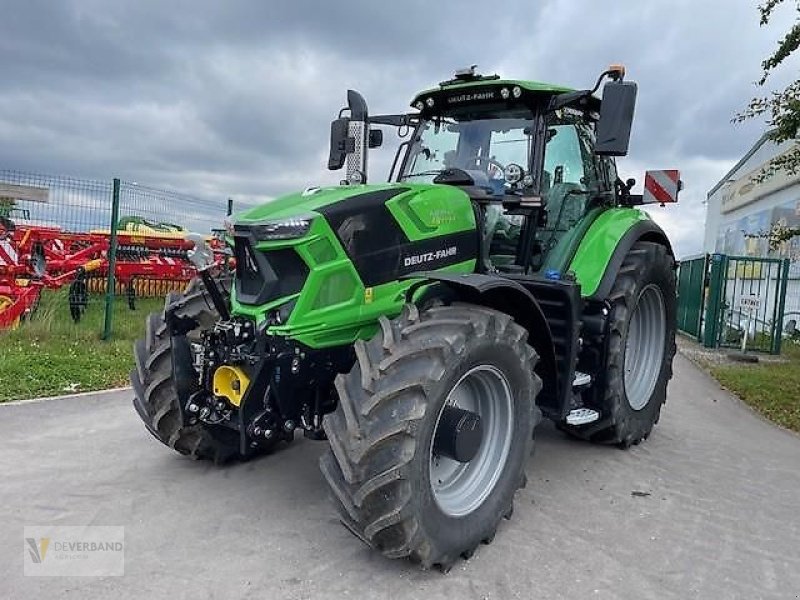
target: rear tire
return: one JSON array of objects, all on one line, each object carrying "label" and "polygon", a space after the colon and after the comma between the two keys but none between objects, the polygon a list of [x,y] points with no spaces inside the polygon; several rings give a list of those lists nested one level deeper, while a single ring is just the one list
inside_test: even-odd
[{"label": "rear tire", "polygon": [[[239,452],[239,436],[232,430],[200,424],[186,427],[183,423],[173,375],[170,337],[165,320],[165,312],[150,314],[146,320],[146,338],[135,341],[134,348],[136,367],[131,373],[130,378],[135,394],[134,407],[148,430],[157,440],[181,454],[197,459],[208,459],[220,464],[235,458],[244,458]],[[194,279],[183,294],[171,293],[166,296],[165,309],[172,307],[180,317],[191,317],[200,325],[187,335],[192,339],[199,339],[199,332],[212,326],[218,319],[218,315],[200,279]],[[221,288],[227,289],[229,282]]]},{"label": "rear tire", "polygon": [[[355,342],[357,361],[350,373],[336,378],[339,406],[323,422],[331,446],[320,462],[342,521],[358,537],[389,558],[407,557],[427,568],[435,565],[446,571],[460,555],[467,559],[481,542],[490,543],[502,518],[511,516],[515,491],[525,483],[524,468],[533,446],[532,431],[539,414],[534,402],[542,383],[533,372],[538,356],[526,342],[528,332],[503,313],[477,306],[463,305],[436,307],[420,313],[414,305],[407,305],[397,320],[380,319],[381,330],[370,342]],[[475,376],[472,399],[478,403],[484,433],[476,454],[469,462],[453,463],[458,469],[443,484],[434,439],[445,403],[463,405],[452,395]],[[502,440],[502,450],[493,453]]]},{"label": "rear tire", "polygon": [[588,425],[575,427],[563,424],[559,426],[572,435],[595,442],[617,444],[624,449],[647,438],[660,417],[661,406],[666,402],[667,385],[673,374],[672,365],[675,353],[676,295],[674,260],[663,245],[649,242],[637,242],[630,250],[618,273],[609,298],[611,304],[608,354],[605,367],[606,383],[600,421]]}]

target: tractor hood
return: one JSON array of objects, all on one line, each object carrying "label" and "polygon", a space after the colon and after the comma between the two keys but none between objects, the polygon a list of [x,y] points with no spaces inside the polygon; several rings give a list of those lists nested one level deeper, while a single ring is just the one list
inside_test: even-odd
[{"label": "tractor hood", "polygon": [[348,344],[363,335],[363,328],[372,326],[380,315],[399,313],[409,284],[403,278],[420,271],[473,272],[477,262],[480,241],[471,200],[463,190],[449,185],[402,184],[348,185],[312,189],[278,198],[237,215],[230,229],[236,262],[236,276],[232,299],[232,313],[260,320],[272,315],[272,334],[292,337],[312,347]]},{"label": "tractor hood", "polygon": [[251,224],[263,221],[305,216],[317,212],[323,207],[340,202],[346,199],[368,193],[399,187],[407,188],[413,186],[399,186],[395,184],[381,184],[377,185],[359,185],[320,187],[311,187],[303,191],[282,196],[234,216],[235,223]]},{"label": "tractor hood", "polygon": [[409,240],[421,240],[466,231],[475,232],[476,228],[471,201],[464,191],[454,186],[423,183],[392,183],[367,185],[346,185],[318,188],[309,188],[303,192],[286,195],[236,215],[233,219],[236,227],[244,227],[261,223],[322,216],[334,230],[347,221],[348,227],[357,227],[377,240],[387,235],[387,226],[403,234]]}]

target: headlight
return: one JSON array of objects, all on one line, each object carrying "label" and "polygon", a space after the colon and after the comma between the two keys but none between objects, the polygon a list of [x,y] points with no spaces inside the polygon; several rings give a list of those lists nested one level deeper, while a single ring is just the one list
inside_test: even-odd
[{"label": "headlight", "polygon": [[269,221],[245,226],[258,241],[285,240],[299,238],[307,234],[312,223],[313,217],[297,217],[279,220]]}]

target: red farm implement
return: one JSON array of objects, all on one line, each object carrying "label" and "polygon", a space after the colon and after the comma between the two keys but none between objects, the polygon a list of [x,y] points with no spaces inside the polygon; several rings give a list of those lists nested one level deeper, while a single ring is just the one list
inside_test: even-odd
[{"label": "red farm implement", "polygon": [[[107,232],[69,233],[57,227],[17,225],[7,218],[0,218],[0,329],[14,326],[35,309],[43,288],[56,289],[69,285],[70,310],[74,320],[79,320],[88,302],[88,292],[104,292],[107,286],[111,235]],[[140,232],[121,231],[117,237],[117,248],[114,271],[115,293],[126,293],[131,309],[137,296],[162,296],[170,291],[182,288],[197,272],[189,259],[189,253],[195,246],[194,241],[185,238],[182,232]],[[209,242],[217,260],[223,260],[223,242],[212,237]]]}]

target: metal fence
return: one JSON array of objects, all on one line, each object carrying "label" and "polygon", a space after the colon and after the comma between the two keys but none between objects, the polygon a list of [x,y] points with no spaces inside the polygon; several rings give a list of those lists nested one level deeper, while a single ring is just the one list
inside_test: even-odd
[{"label": "metal fence", "polygon": [[[103,310],[102,294],[82,294],[79,285],[73,285],[75,266],[67,258],[80,254],[88,247],[92,236],[99,236],[103,229],[108,231],[111,215],[112,182],[48,175],[0,169],[0,328],[12,326],[33,315],[38,308],[43,295],[69,308],[70,313],[79,317],[88,311],[94,314]],[[95,288],[102,287],[95,284],[103,275],[98,269],[84,269],[83,276]]]},{"label": "metal fence", "polygon": [[110,268],[109,273],[114,280],[109,279],[107,286],[104,337],[110,337],[113,326],[113,304],[123,302],[134,311],[140,298],[161,298],[170,292],[183,289],[196,272],[186,258],[192,244],[185,239],[188,233],[199,233],[205,236],[220,235],[224,219],[232,210],[232,202],[203,199],[175,192],[146,186],[133,182],[115,180],[112,202],[110,264],[115,264],[116,268]]},{"label": "metal fence", "polygon": [[182,288],[195,272],[186,257],[192,245],[185,237],[191,232],[210,237],[232,208],[229,200],[209,200],[119,180],[101,181],[6,170],[0,170],[0,328],[11,326],[34,316],[41,297],[46,296],[62,303],[73,321],[85,320],[101,329],[105,340],[113,334],[113,316],[121,303],[134,310],[143,298],[162,297],[169,291]]},{"label": "metal fence", "polygon": [[716,308],[709,336],[715,336],[717,347],[737,348],[779,354],[781,349],[789,264],[789,259],[761,258],[720,255],[713,255],[710,274],[711,287],[709,300]]},{"label": "metal fence", "polygon": [[783,337],[792,335],[791,311],[787,312],[787,291],[792,296],[792,283],[789,278],[790,262],[786,259],[747,257],[714,254],[681,261],[678,276],[678,328],[710,348],[727,348],[780,354]]},{"label": "metal fence", "polygon": [[783,318],[783,330],[784,336],[800,341],[800,260],[791,263],[787,280],[787,287],[785,307]]},{"label": "metal fence", "polygon": [[705,254],[700,256],[685,259],[680,262],[678,277],[678,305],[677,309],[678,329],[694,337],[697,341],[701,341],[705,298],[708,258]]}]

